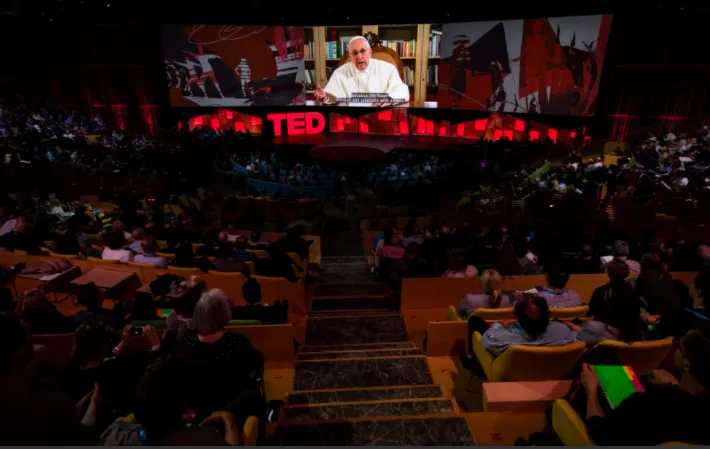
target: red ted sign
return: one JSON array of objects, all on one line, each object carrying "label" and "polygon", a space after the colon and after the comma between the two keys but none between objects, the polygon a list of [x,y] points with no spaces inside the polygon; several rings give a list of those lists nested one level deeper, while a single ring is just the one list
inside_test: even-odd
[{"label": "red ted sign", "polygon": [[316,112],[293,112],[289,113],[268,113],[266,119],[272,123],[274,132],[274,136],[286,136],[309,135],[319,134],[324,131],[326,124],[326,120],[322,113]]}]

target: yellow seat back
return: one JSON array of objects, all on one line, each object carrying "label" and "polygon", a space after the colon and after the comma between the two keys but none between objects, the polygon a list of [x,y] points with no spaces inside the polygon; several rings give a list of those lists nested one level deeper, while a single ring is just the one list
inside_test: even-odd
[{"label": "yellow seat back", "polygon": [[557,435],[565,446],[594,446],[595,444],[590,438],[585,424],[569,403],[563,399],[556,399],[553,404],[552,411],[552,426]]},{"label": "yellow seat back", "polygon": [[465,319],[459,315],[455,307],[456,306],[450,305],[448,308],[447,313],[449,322],[450,321],[462,321]]},{"label": "yellow seat back", "polygon": [[478,316],[485,320],[502,320],[513,319],[515,318],[513,306],[506,308],[479,308],[475,310],[472,314],[474,316]]},{"label": "yellow seat back", "polygon": [[575,307],[558,307],[549,309],[550,313],[550,318],[554,319],[575,318],[579,318],[586,317],[588,313],[589,307],[586,305]]},{"label": "yellow seat back", "polygon": [[198,274],[202,272],[199,268],[179,267],[169,266],[168,268],[168,272],[184,274]]},{"label": "yellow seat back", "polygon": [[246,421],[244,425],[243,432],[243,446],[256,446],[259,433],[259,419],[255,416],[249,416]]},{"label": "yellow seat back", "polygon": [[118,260],[105,259],[93,257],[88,257],[87,260],[89,260],[93,262],[97,265],[115,265],[120,264]]},{"label": "yellow seat back", "polygon": [[586,349],[585,342],[578,341],[562,346],[537,346],[515,345],[510,347],[494,359],[492,366],[493,379],[488,379],[493,382],[506,381],[533,381],[556,380],[567,378],[573,370]]},{"label": "yellow seat back", "polygon": [[673,337],[668,337],[662,340],[627,343],[615,340],[605,340],[597,344],[592,350],[602,349],[614,351],[620,365],[627,366],[631,366],[638,375],[645,375],[649,374],[659,367],[673,347]]},{"label": "yellow seat back", "polygon": [[67,260],[76,260],[80,259],[78,255],[72,254],[66,255],[68,254],[61,254],[50,252],[50,256],[54,258],[62,259]]},{"label": "yellow seat back", "polygon": [[580,341],[561,346],[549,346],[545,347],[537,346],[515,345],[508,348],[496,357],[483,347],[481,333],[475,331],[472,338],[474,352],[489,382],[559,380],[568,377],[585,351],[586,347],[584,343]]}]

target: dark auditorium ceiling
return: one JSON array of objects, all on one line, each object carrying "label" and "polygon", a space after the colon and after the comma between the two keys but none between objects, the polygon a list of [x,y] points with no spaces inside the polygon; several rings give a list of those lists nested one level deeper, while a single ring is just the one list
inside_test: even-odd
[{"label": "dark auditorium ceiling", "polygon": [[320,0],[306,3],[280,0],[273,2],[254,0],[212,0],[208,2],[198,2],[182,0],[6,0],[0,3],[0,19],[14,18],[23,22],[47,21],[53,23],[72,21],[100,23],[176,23],[191,22],[249,24],[269,24],[284,23],[310,25],[331,24],[335,21],[358,24],[369,23],[414,23],[421,22],[434,23],[443,22],[604,13],[646,14],[689,13],[697,11],[699,7],[689,3],[677,2],[648,2],[639,6],[639,2],[621,1],[572,2],[567,3],[517,2],[504,6],[499,2],[476,3],[474,9],[462,2],[437,2],[436,7],[423,11],[417,8],[409,8],[398,2],[391,2],[387,5],[382,2],[373,2],[371,7],[367,7],[367,2],[343,2],[341,6],[334,6],[335,2]]}]

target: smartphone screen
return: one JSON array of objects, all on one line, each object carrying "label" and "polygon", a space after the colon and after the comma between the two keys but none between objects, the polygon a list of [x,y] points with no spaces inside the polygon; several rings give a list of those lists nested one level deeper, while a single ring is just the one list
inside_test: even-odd
[{"label": "smartphone screen", "polygon": [[143,327],[142,327],[135,326],[131,328],[130,333],[131,336],[142,336],[143,334]]}]

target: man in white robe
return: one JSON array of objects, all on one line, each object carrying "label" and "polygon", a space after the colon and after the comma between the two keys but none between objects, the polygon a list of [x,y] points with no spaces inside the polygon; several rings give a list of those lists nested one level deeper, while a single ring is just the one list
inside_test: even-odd
[{"label": "man in white robe", "polygon": [[[348,49],[349,61],[335,70],[325,88],[317,86],[314,96],[317,101],[327,104],[346,103],[351,106],[391,106],[408,102],[410,97],[409,88],[400,77],[397,69],[394,65],[387,62],[371,58],[372,53],[368,40],[360,35],[350,40]],[[387,94],[384,98],[380,97],[371,102],[354,101],[353,94]]]}]

